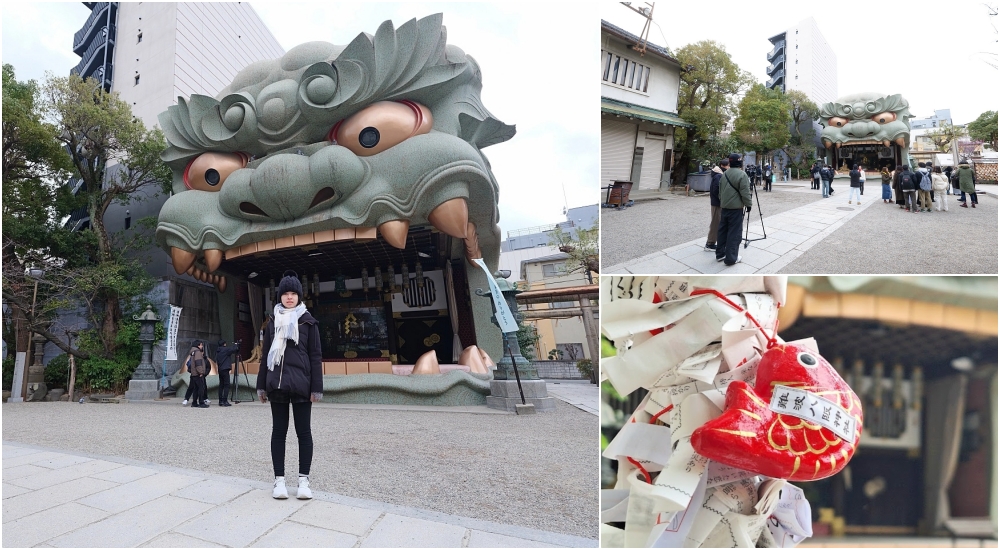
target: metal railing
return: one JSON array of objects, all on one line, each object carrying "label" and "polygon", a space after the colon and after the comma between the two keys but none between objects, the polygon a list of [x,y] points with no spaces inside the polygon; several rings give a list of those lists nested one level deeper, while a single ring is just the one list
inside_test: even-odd
[{"label": "metal railing", "polygon": [[782,81],[784,77],[784,70],[780,70],[774,74],[770,80],[766,84],[766,88],[771,88],[780,81]]},{"label": "metal railing", "polygon": [[783,40],[775,44],[775,45],[771,52],[767,56],[769,62],[773,61],[774,57],[781,51],[785,48],[785,41]]},{"label": "metal railing", "polygon": [[771,65],[768,66],[766,70],[767,74],[770,75],[776,70],[783,69],[784,60],[784,55],[782,54],[772,61]]},{"label": "metal railing", "polygon": [[99,19],[103,14],[104,10],[110,7],[111,3],[109,2],[101,2],[96,4],[96,6],[92,11],[91,15],[81,29],[75,33],[74,37],[73,48],[74,52],[82,46],[83,42],[96,25]]},{"label": "metal railing", "polygon": [[95,54],[103,47],[105,47],[114,42],[115,38],[115,31],[113,26],[108,31],[108,36],[102,39],[95,39],[87,50],[82,56],[81,62],[70,71],[75,74],[85,75],[89,72],[86,69],[90,67],[95,60]]}]

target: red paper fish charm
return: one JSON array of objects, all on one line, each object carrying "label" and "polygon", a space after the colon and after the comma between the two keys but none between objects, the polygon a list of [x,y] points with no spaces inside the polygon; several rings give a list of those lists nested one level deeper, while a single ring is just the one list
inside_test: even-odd
[{"label": "red paper fish charm", "polygon": [[691,442],[694,449],[701,455],[725,464],[772,477],[796,481],[812,481],[832,476],[844,468],[856,450],[862,430],[862,407],[857,396],[826,360],[808,348],[794,344],[778,344],[764,353],[759,364],[754,388],[739,380],[728,385],[724,413],[693,431]]}]

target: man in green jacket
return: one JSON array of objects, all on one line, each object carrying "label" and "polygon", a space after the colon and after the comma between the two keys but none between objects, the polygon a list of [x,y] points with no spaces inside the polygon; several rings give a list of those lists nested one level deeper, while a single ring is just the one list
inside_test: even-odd
[{"label": "man in green jacket", "polygon": [[742,160],[738,154],[734,153],[729,155],[730,167],[723,175],[720,182],[720,188],[721,218],[719,223],[716,261],[724,261],[726,266],[730,266],[740,262],[742,258],[738,254],[740,244],[742,240],[742,227],[744,211],[749,212],[751,208],[751,191],[749,178],[742,168]]}]

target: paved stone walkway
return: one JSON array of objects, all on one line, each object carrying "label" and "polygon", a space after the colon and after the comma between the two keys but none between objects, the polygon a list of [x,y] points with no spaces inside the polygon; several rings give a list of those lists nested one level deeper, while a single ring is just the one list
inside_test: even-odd
[{"label": "paved stone walkway", "polygon": [[64,451],[5,441],[2,448],[3,547],[436,547],[467,548],[498,547],[597,547],[597,540],[450,515],[416,508],[397,506],[316,491],[312,500],[297,500],[291,487],[289,500],[273,500],[269,483],[212,474],[122,458]]},{"label": "paved stone walkway", "polygon": [[599,416],[598,410],[599,402],[599,386],[584,380],[551,380],[546,383],[547,391],[550,396],[561,400],[595,416]]},{"label": "paved stone walkway", "polygon": [[750,242],[748,247],[740,246],[741,263],[731,266],[716,261],[714,251],[705,251],[703,237],[684,243],[626,262],[601,269],[606,273],[661,274],[734,274],[775,273],[873,204],[882,204],[881,200],[870,198],[863,200],[861,205],[854,204],[848,205],[844,197],[839,192],[835,197],[818,201],[764,218],[763,225],[755,203],[754,208],[749,214],[750,222],[748,231],[744,224],[744,234],[751,239],[765,239]]}]

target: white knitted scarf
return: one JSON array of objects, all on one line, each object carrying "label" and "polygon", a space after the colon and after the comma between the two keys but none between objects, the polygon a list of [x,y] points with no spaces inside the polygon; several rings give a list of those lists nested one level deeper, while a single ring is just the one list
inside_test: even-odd
[{"label": "white knitted scarf", "polygon": [[268,370],[272,371],[275,366],[279,365],[285,352],[287,340],[292,340],[297,346],[299,339],[298,324],[299,318],[307,311],[304,303],[299,303],[295,308],[287,309],[280,302],[274,306],[274,319],[275,335],[268,354],[267,363]]}]

